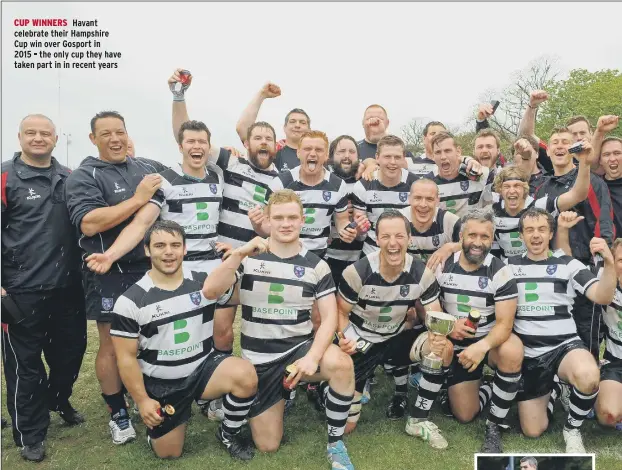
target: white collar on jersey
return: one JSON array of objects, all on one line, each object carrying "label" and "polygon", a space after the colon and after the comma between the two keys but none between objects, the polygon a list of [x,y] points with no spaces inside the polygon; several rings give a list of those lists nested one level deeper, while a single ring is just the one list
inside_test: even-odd
[{"label": "white collar on jersey", "polygon": [[[380,273],[380,251],[375,251],[367,256],[370,266],[373,272]],[[413,257],[408,253],[406,253],[406,257],[404,265],[402,272],[409,272],[412,266],[413,262]]]}]

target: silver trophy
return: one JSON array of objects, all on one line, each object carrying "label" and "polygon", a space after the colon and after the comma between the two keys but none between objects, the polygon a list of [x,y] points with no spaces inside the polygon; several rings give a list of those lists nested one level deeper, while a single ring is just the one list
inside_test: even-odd
[{"label": "silver trophy", "polygon": [[[425,325],[429,331],[436,335],[448,336],[454,329],[456,319],[453,315],[442,312],[430,311],[426,313]],[[422,358],[420,369],[430,374],[439,375],[443,373],[442,367],[443,363],[443,358],[438,356],[431,351],[430,354]]]}]

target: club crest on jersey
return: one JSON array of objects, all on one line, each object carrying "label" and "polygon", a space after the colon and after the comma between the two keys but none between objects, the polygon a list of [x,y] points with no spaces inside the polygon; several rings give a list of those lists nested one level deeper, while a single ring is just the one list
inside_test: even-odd
[{"label": "club crest on jersey", "polygon": [[302,278],[304,276],[305,272],[305,267],[299,266],[295,265],[297,266],[294,266],[294,273],[298,278]]},{"label": "club crest on jersey", "polygon": [[323,191],[323,199],[327,202],[331,199],[332,195],[332,192],[330,191]]},{"label": "club crest on jersey", "polygon": [[404,285],[400,286],[400,294],[402,297],[406,297],[409,293],[410,289],[410,285]]},{"label": "club crest on jersey", "polygon": [[467,191],[469,188],[469,181],[461,181],[460,183],[460,187],[463,191]]},{"label": "club crest on jersey", "polygon": [[488,278],[486,277],[479,277],[478,284],[480,289],[485,289],[488,285]]},{"label": "club crest on jersey", "polygon": [[399,194],[399,198],[401,202],[406,202],[408,197],[408,193],[404,192],[400,192]]},{"label": "club crest on jersey", "polygon": [[547,274],[549,275],[553,275],[557,270],[557,265],[548,265],[546,269]]},{"label": "club crest on jersey", "polygon": [[112,310],[114,303],[114,299],[112,298],[102,298],[102,308],[104,311],[108,311]]},{"label": "club crest on jersey", "polygon": [[210,191],[214,194],[218,193],[217,192],[217,185],[215,184],[209,184]]},{"label": "club crest on jersey", "polygon": [[196,306],[200,305],[201,301],[201,297],[200,292],[196,291],[198,292],[193,292],[189,294],[191,300],[193,304],[198,305]]},{"label": "club crest on jersey", "polygon": [[432,238],[433,245],[436,247],[438,247],[440,244],[440,237],[438,235],[434,235]]}]

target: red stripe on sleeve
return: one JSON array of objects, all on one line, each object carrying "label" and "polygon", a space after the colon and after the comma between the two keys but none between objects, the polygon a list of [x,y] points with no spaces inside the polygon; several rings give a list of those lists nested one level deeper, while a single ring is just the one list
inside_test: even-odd
[{"label": "red stripe on sleeve", "polygon": [[540,140],[539,143],[539,147],[545,150],[549,149],[548,148],[547,143],[542,140]]},{"label": "red stripe on sleeve", "polygon": [[596,218],[595,231],[594,237],[600,238],[600,220],[601,208],[595,193],[591,184],[590,185],[588,196],[588,200],[590,207]]},{"label": "red stripe on sleeve", "polygon": [[8,172],[3,172],[1,178],[1,196],[2,202],[5,206],[6,207],[7,206],[6,187],[7,182]]}]

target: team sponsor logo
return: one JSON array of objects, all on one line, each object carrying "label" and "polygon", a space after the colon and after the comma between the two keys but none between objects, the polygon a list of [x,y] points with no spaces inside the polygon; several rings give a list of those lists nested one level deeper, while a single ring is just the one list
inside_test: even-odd
[{"label": "team sponsor logo", "polygon": [[557,265],[548,265],[546,269],[547,274],[549,275],[553,275],[557,270]]},{"label": "team sponsor logo", "polygon": [[330,191],[323,191],[322,196],[323,194],[323,198],[326,202],[330,201],[330,200],[332,196],[332,192]]},{"label": "team sponsor logo", "polygon": [[392,319],[391,315],[392,309],[392,307],[384,307],[380,309],[378,318],[378,322],[387,323],[385,322],[390,322]]},{"label": "team sponsor logo", "polygon": [[112,310],[114,303],[114,299],[112,298],[102,298],[102,308],[104,311],[108,311]]},{"label": "team sponsor logo", "polygon": [[538,294],[533,292],[528,292],[531,291],[537,291],[538,288],[538,284],[534,282],[528,282],[524,284],[525,294],[525,301],[528,302],[535,302],[539,300],[539,296]]},{"label": "team sponsor logo", "polygon": [[522,268],[520,265],[518,268],[514,270],[514,275],[517,277],[521,277],[526,275],[522,269]]},{"label": "team sponsor logo", "polygon": [[114,190],[115,195],[117,193],[124,192],[127,190],[124,188],[120,187],[118,183],[116,181],[114,184],[115,189]]},{"label": "team sponsor logo", "polygon": [[408,193],[404,192],[400,192],[399,195],[399,200],[402,202],[406,202],[408,198]]},{"label": "team sponsor logo", "polygon": [[175,349],[167,349],[158,351],[158,360],[167,360],[168,356],[169,358],[168,360],[178,360],[180,356],[186,356],[197,351],[201,351],[204,345],[200,342],[191,345]]},{"label": "team sponsor logo", "polygon": [[187,320],[184,319],[180,320],[174,321],[173,325],[174,331],[174,344],[181,344],[187,342],[190,338],[190,333],[186,331],[178,331],[183,330],[188,326]]},{"label": "team sponsor logo", "polygon": [[440,237],[437,235],[433,235],[432,240],[432,242],[435,247],[438,247],[440,244]]},{"label": "team sponsor logo", "polygon": [[480,289],[485,289],[488,285],[488,278],[486,277],[479,277],[478,282]]},{"label": "team sponsor logo", "polygon": [[376,288],[372,287],[370,290],[369,294],[366,297],[367,299],[372,300],[379,300],[379,298],[377,294]]},{"label": "team sponsor logo", "polygon": [[218,189],[216,184],[209,184],[210,191],[214,194],[218,193],[217,192],[217,188]]},{"label": "team sponsor logo", "polygon": [[370,202],[379,202],[380,200],[380,198],[376,192],[373,192],[370,199]]},{"label": "team sponsor logo", "polygon": [[454,287],[458,287],[457,283],[456,283],[452,274],[449,274],[449,275],[445,277],[443,284],[446,286]]},{"label": "team sponsor logo", "polygon": [[185,197],[193,196],[195,192],[189,189],[185,186],[182,186],[180,190],[180,191],[179,195]]},{"label": "team sponsor logo", "polygon": [[27,200],[35,200],[40,198],[42,197],[38,194],[36,192],[33,188],[28,188],[29,196],[26,197]]},{"label": "team sponsor logo", "polygon": [[305,272],[305,267],[300,266],[296,265],[295,267],[294,265],[294,273],[298,278],[302,278],[304,276]]},{"label": "team sponsor logo", "polygon": [[266,264],[265,262],[261,262],[259,268],[254,268],[252,272],[254,273],[267,275],[271,275],[271,271],[270,270],[266,268]]},{"label": "team sponsor logo", "polygon": [[401,286],[400,287],[400,295],[403,297],[409,296],[408,295],[410,291],[410,285],[403,285]]},{"label": "team sponsor logo", "polygon": [[200,305],[201,301],[201,296],[200,292],[196,291],[198,292],[193,292],[189,294],[191,300],[194,305]]},{"label": "team sponsor logo", "polygon": [[460,183],[460,187],[465,193],[469,188],[469,181],[461,181]]}]

